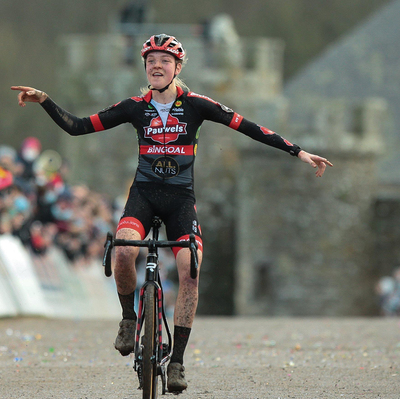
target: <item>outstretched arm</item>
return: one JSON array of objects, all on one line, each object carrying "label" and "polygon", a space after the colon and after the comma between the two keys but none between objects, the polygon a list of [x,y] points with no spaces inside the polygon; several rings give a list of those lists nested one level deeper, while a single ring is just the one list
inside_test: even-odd
[{"label": "outstretched arm", "polygon": [[317,155],[308,153],[295,144],[293,144],[273,131],[246,119],[229,108],[205,96],[190,92],[188,96],[196,108],[204,119],[224,124],[248,136],[255,140],[287,152],[299,158],[304,162],[308,163],[316,169],[317,167],[316,176],[321,177],[324,173],[326,166],[334,166],[328,160]]},{"label": "outstretched arm", "polygon": [[317,168],[316,175],[318,177],[322,177],[322,174],[323,175],[327,165],[331,167],[334,165],[326,159],[317,155],[311,154],[303,150],[301,150],[298,155],[297,155],[299,159],[306,163],[309,163],[313,168]]},{"label": "outstretched arm", "polygon": [[44,92],[31,87],[21,86],[12,86],[11,89],[20,91],[18,95],[18,102],[20,106],[25,107],[27,102],[35,102],[40,104],[58,126],[71,135],[75,136],[82,135],[111,128],[128,121],[128,119],[123,106],[113,106],[88,117],[80,118],[70,113],[59,106]]},{"label": "outstretched arm", "polygon": [[95,130],[89,118],[80,118],[70,113],[63,109],[51,100],[51,98],[44,92],[31,87],[23,86],[12,86],[11,90],[20,90],[18,97],[18,102],[21,107],[25,107],[27,102],[39,103],[59,127],[71,135],[80,135],[94,132]]}]

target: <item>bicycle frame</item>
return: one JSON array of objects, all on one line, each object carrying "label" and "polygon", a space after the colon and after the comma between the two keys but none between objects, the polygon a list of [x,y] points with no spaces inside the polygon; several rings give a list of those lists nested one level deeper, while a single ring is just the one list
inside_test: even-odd
[{"label": "bicycle frame", "polygon": [[[191,234],[188,241],[159,241],[159,232],[162,222],[157,216],[153,220],[153,230],[152,239],[146,240],[128,240],[114,239],[112,234],[108,232],[105,244],[105,250],[103,260],[103,265],[105,268],[105,273],[107,277],[112,276],[111,261],[111,252],[113,247],[118,246],[126,246],[147,247],[148,251],[146,263],[146,267],[145,282],[140,290],[135,346],[134,370],[137,372],[139,380],[139,389],[143,389],[143,368],[142,345],[140,341],[144,318],[146,310],[145,301],[145,291],[150,284],[155,287],[157,334],[158,342],[155,343],[155,350],[150,360],[153,365],[157,365],[156,376],[161,374],[162,382],[162,393],[165,394],[165,365],[171,357],[172,351],[172,337],[165,310],[163,289],[159,272],[158,252],[158,248],[164,247],[186,247],[190,249],[191,255],[191,269],[190,274],[192,278],[196,278],[198,266],[197,251],[197,245],[194,234]],[[167,335],[167,343],[163,343],[163,325]]]},{"label": "bicycle frame", "polygon": [[[155,243],[158,242],[159,229],[162,224],[158,219],[153,222],[153,238],[149,243],[149,250],[147,255],[146,266],[145,282],[140,290],[135,349],[134,370],[138,373],[139,381],[139,389],[143,389],[142,365],[143,361],[140,340],[141,332],[143,325],[144,315],[146,310],[144,306],[144,297],[146,288],[151,284],[155,286],[157,301],[157,322],[158,340],[157,347],[153,356],[152,363],[157,364],[157,374],[160,374],[162,378],[162,393],[165,394],[165,364],[171,358],[172,352],[172,337],[165,311],[164,300],[164,295],[159,270],[158,253],[158,249]],[[163,322],[168,339],[166,346],[163,342]]]}]

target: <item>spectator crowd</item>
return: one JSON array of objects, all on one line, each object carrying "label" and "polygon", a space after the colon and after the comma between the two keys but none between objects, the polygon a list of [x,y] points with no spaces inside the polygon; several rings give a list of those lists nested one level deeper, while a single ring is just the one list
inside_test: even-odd
[{"label": "spectator crowd", "polygon": [[120,210],[116,210],[115,202],[100,193],[92,191],[84,184],[72,185],[68,183],[69,164],[56,151],[50,150],[43,151],[40,141],[34,137],[28,137],[22,143],[20,149],[5,145],[0,145],[0,234],[11,234],[19,238],[23,244],[37,254],[45,254],[49,247],[53,245],[60,247],[70,261],[74,263],[85,262],[101,257],[103,253],[103,245],[107,231],[114,231],[117,221],[114,215],[119,218]]},{"label": "spectator crowd", "polygon": [[[47,251],[53,246],[59,247],[73,266],[80,267],[92,265],[94,261],[101,265],[107,231],[115,232],[125,201],[119,197],[111,200],[103,194],[90,190],[86,184],[72,185],[68,183],[69,166],[67,160],[62,159],[56,151],[50,150],[42,151],[40,140],[34,137],[28,137],[23,141],[19,151],[7,145],[0,145],[0,234],[10,234],[19,238],[32,254],[45,257]],[[167,313],[172,315],[176,292],[176,276],[175,260],[171,250],[160,250],[161,275],[162,273]],[[139,287],[144,281],[146,254],[142,250],[137,260],[138,278]]]}]

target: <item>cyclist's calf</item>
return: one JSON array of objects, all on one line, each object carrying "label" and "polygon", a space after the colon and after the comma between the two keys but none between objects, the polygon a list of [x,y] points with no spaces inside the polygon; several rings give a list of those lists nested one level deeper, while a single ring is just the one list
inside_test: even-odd
[{"label": "cyclist's calf", "polygon": [[[124,246],[116,247],[116,261],[114,273],[117,286],[118,293],[125,295],[130,294],[136,289],[136,280],[137,282],[136,273],[135,262],[140,250],[138,247]],[[134,240],[140,240],[140,234],[134,230],[130,229],[122,229],[117,232],[116,237],[117,239]]]},{"label": "cyclist's calf", "polygon": [[176,260],[179,279],[179,283],[186,285],[194,288],[198,286],[199,274],[201,264],[202,260],[202,253],[199,249],[197,252],[198,260],[198,268],[197,272],[198,274],[196,279],[193,279],[190,275],[190,261],[191,263],[190,254],[190,249],[186,248],[182,248],[177,254]]},{"label": "cyclist's calf", "polygon": [[[184,248],[178,252],[176,260],[179,278],[179,286],[178,295],[175,308],[174,321],[175,325],[189,328],[192,326],[198,303],[198,289],[199,273],[196,279],[191,278],[190,273],[190,249]],[[200,268],[202,257],[201,251],[198,251],[198,264],[199,266],[198,273]]]}]

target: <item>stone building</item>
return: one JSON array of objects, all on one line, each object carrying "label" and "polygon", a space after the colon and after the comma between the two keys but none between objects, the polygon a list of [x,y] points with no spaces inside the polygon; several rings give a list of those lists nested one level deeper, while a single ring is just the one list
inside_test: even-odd
[{"label": "stone building", "polygon": [[[334,163],[334,168],[328,170],[322,179],[314,179],[312,171],[308,167],[283,157],[275,151],[248,143],[241,149],[242,166],[237,182],[239,223],[238,264],[246,267],[238,267],[236,279],[237,285],[236,307],[240,313],[287,315],[363,315],[376,313],[374,290],[376,279],[375,265],[372,261],[375,233],[372,229],[372,217],[373,207],[378,191],[376,168],[380,153],[380,136],[376,126],[383,119],[386,109],[384,102],[371,100],[362,105],[364,124],[362,131],[344,130],[340,122],[336,127],[332,120],[324,129],[324,136],[321,131],[315,131],[316,138],[308,140],[299,136],[295,140],[308,151],[324,155]],[[358,117],[358,111],[349,106],[342,106],[343,118]]]},{"label": "stone building", "polygon": [[[366,21],[329,48],[286,85],[283,93],[291,102],[290,118],[295,126],[299,136],[310,136],[309,132],[316,132],[319,137],[326,133],[324,125],[320,123],[328,118],[338,118],[334,104],[350,104],[362,117],[362,104],[368,103],[383,108],[386,101],[387,109],[383,118],[378,119],[374,130],[380,136],[378,145],[382,146],[381,154],[377,162],[377,178],[378,188],[375,196],[371,198],[371,230],[374,235],[372,257],[370,261],[378,276],[390,275],[395,267],[400,264],[399,228],[400,224],[399,214],[400,204],[400,158],[397,150],[400,145],[400,57],[400,26],[398,22],[400,18],[400,0],[394,0],[373,15]],[[354,129],[360,132],[363,128],[361,123],[368,123],[365,119],[355,118]],[[364,138],[359,132],[357,137]]]},{"label": "stone building", "polygon": [[[382,99],[365,96],[356,103],[324,98],[315,114],[315,125],[305,133],[301,120],[291,116],[295,100],[283,93],[282,82],[283,42],[259,37],[248,41],[241,66],[218,59],[219,50],[210,53],[210,43],[187,26],[157,26],[157,31],[167,31],[178,36],[188,49],[189,61],[182,74],[192,90],[209,96],[234,109],[245,117],[278,132],[311,152],[318,152],[332,160],[336,166],[321,179],[315,179],[311,168],[285,153],[264,146],[226,127],[205,122],[201,130],[196,177],[196,190],[199,212],[205,238],[205,254],[202,271],[200,312],[212,314],[293,315],[359,315],[376,313],[374,290],[376,275],[375,265],[372,261],[375,233],[371,227],[373,211],[380,183],[375,172],[380,155],[381,129],[388,104]],[[138,87],[145,85],[143,69],[140,59],[126,59],[126,36],[116,33],[102,36],[66,36],[59,43],[59,76],[63,86],[59,93],[59,103],[78,115],[87,115],[127,97],[138,94]],[[130,125],[74,139],[63,135],[63,152],[71,160],[73,180],[83,179],[111,195],[124,193],[135,172],[137,154],[135,133]],[[138,55],[141,42],[156,28],[142,23],[140,31],[130,43]]]}]

